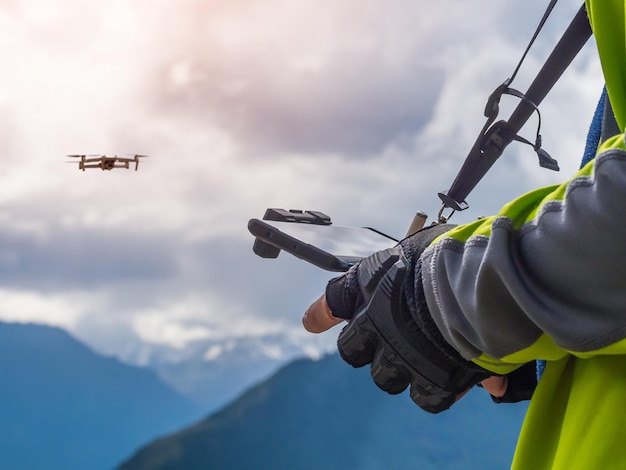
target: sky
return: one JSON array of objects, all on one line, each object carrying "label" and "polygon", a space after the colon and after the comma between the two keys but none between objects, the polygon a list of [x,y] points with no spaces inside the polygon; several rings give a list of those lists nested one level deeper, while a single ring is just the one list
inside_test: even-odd
[{"label": "sky", "polygon": [[[96,2],[92,0],[0,0],[0,150],[0,320],[43,323],[63,327],[100,352],[143,364],[158,350],[183,355],[195,341],[211,339],[218,345],[241,338],[282,335],[313,354],[333,346],[336,334],[309,335],[301,328],[301,315],[333,275],[282,253],[276,261],[258,258],[252,251],[253,239],[245,227],[249,218],[260,218],[268,207],[323,211],[338,225],[370,226],[401,238],[416,211],[424,210],[434,219],[441,205],[436,193],[449,187],[484,121],[482,110],[490,92],[510,75],[544,11],[547,2],[363,0],[145,0]],[[532,188],[564,181],[578,168],[588,127],[602,87],[601,70],[591,41],[541,106],[544,148],[562,164],[559,174],[540,169],[531,147],[514,143],[469,198],[470,209],[453,217],[459,224],[495,212],[502,204]],[[580,5],[566,0],[558,4],[513,84],[524,91]],[[137,171],[81,171],[64,156],[80,154],[148,154]],[[503,118],[516,101],[503,98]],[[218,358],[221,348],[213,345],[206,358]],[[534,115],[525,135],[534,136]]]}]

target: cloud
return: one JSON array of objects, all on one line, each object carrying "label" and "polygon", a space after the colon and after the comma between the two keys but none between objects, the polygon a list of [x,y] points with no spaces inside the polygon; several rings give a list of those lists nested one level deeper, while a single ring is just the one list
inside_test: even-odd
[{"label": "cloud", "polygon": [[[449,56],[460,56],[456,49],[466,50],[466,58],[497,34],[519,38],[521,28],[507,16],[501,17],[504,8],[491,2],[478,23],[467,20],[476,16],[476,7],[452,2],[441,2],[435,7],[402,0],[385,7],[379,2],[342,2],[341,6],[330,2],[300,3],[297,8],[285,1],[264,2],[263,6],[249,2],[235,1],[225,5],[203,7],[197,2],[185,2],[179,11],[193,8],[196,15],[183,22],[184,31],[175,21],[163,26],[163,36],[169,39],[153,66],[153,88],[147,88],[145,97],[151,110],[185,116],[227,129],[238,142],[255,151],[255,155],[298,151],[312,154],[333,152],[361,159],[378,155],[385,147],[415,134],[429,119],[447,72],[444,68]],[[461,68],[467,64],[459,61],[456,65]]]},{"label": "cloud", "polygon": [[137,279],[144,281],[172,278],[177,275],[176,261],[168,248],[172,244],[172,240],[127,233],[121,230],[91,229],[83,227],[79,230],[47,226],[45,233],[40,236],[23,232],[13,233],[0,231],[0,282],[6,286],[18,286],[41,290],[66,290],[89,289],[103,284],[116,285]]},{"label": "cloud", "polygon": [[[30,319],[64,325],[98,349],[146,363],[153,351],[191,347],[203,339],[287,334],[304,347],[324,341],[301,332],[300,312],[320,294],[331,275],[285,254],[270,262],[254,256],[247,219],[261,216],[268,206],[326,211],[339,225],[369,225],[401,237],[416,210],[426,210],[433,219],[440,206],[435,193],[448,187],[484,121],[482,111],[488,93],[510,74],[543,11],[543,6],[492,0],[442,2],[327,0],[313,2],[218,0],[107,2],[65,0],[52,4],[34,0],[30,2],[3,2],[0,8],[0,38],[11,45],[0,81],[0,123],[2,159],[0,193],[0,280],[5,301],[0,316],[6,319]],[[563,165],[577,159],[602,80],[591,47],[566,75],[542,107],[544,143]],[[455,216],[459,222],[490,213],[526,189],[568,177],[538,171],[532,150],[518,145],[510,149],[472,196],[470,213]],[[138,171],[82,172],[63,162],[67,153],[129,153],[149,154]],[[522,91],[577,7],[558,6],[516,81]]]},{"label": "cloud", "polygon": [[21,289],[1,288],[0,293],[0,317],[6,321],[25,323],[32,322],[58,326],[70,331],[75,330],[82,317],[93,303],[97,303],[100,299],[96,293],[78,293],[70,294],[66,292],[57,294],[53,293],[43,293],[30,289]]}]

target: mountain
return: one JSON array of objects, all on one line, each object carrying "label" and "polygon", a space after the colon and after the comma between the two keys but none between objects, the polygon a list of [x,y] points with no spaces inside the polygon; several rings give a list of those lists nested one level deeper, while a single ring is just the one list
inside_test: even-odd
[{"label": "mountain", "polygon": [[[153,347],[150,352],[150,360],[145,362],[145,366],[154,370],[162,380],[187,398],[202,406],[206,411],[216,411],[231,401],[243,391],[274,373],[281,367],[297,358],[307,357],[314,345],[310,343],[304,344],[286,335],[273,334],[254,337],[232,338],[224,340],[201,340],[190,343],[184,350],[170,351],[164,348],[160,350]],[[315,350],[323,349],[321,344]]]},{"label": "mountain", "polygon": [[500,469],[509,467],[518,433],[526,408],[525,404],[495,405],[483,390],[475,389],[449,410],[437,415],[428,414],[412,404],[407,393],[397,396],[390,396],[378,390],[369,377],[369,369],[351,369],[335,354],[316,361],[305,359],[295,361],[281,369],[269,379],[250,389],[224,409],[189,427],[146,445],[120,466],[118,470],[237,469],[374,469],[402,469],[409,468],[459,470],[473,468]]},{"label": "mountain", "polygon": [[115,359],[98,355],[59,328],[28,324],[0,323],[0,469],[65,469],[111,469],[143,443],[189,424],[202,413],[200,409],[167,386],[150,370],[126,365]]}]

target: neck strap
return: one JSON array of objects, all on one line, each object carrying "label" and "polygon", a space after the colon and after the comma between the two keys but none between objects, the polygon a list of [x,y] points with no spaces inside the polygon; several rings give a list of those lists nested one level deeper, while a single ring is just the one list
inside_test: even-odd
[{"label": "neck strap", "polygon": [[[536,140],[534,144],[518,136],[519,131],[534,112],[538,112],[538,106],[590,37],[592,33],[584,3],[557,44],[525,94],[511,88],[510,85],[530,47],[554,5],[554,0],[549,6],[537,30],[512,76],[496,89],[489,97],[485,111],[487,120],[449,190],[438,193],[443,205],[439,215],[439,222],[445,222],[455,211],[466,210],[469,206],[464,200],[513,140],[529,143],[538,154],[540,166],[558,171],[558,164],[541,147],[541,137],[538,130]],[[495,121],[499,110],[499,99],[504,94],[510,94],[522,98],[508,120]],[[452,211],[446,218],[443,213],[446,208]]]}]

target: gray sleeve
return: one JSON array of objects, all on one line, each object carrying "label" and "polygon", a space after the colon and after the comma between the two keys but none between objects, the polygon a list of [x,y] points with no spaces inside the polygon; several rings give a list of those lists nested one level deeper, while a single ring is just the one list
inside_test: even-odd
[{"label": "gray sleeve", "polygon": [[596,158],[592,175],[577,177],[567,183],[563,198],[534,202],[541,205],[536,217],[522,224],[507,217],[506,209],[493,222],[488,236],[473,236],[463,242],[450,237],[444,238],[424,252],[422,259],[423,279],[427,303],[435,322],[446,340],[467,359],[473,359],[484,353],[498,359],[531,346],[543,332],[559,346],[569,351],[588,352],[604,347],[626,337],[626,151],[610,150]]}]

